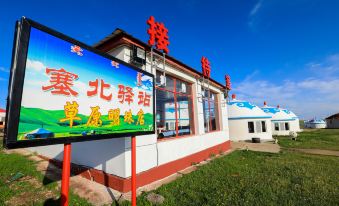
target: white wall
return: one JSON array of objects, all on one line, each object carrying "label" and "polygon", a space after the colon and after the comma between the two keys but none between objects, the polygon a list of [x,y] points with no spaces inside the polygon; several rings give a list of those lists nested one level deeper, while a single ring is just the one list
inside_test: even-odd
[{"label": "white wall", "polygon": [[300,124],[299,119],[294,119],[296,120],[290,121],[290,131],[300,132],[301,131],[300,126]]},{"label": "white wall", "polygon": [[[291,127],[291,121],[272,121],[271,125],[272,129],[272,135],[284,136],[288,136],[291,130],[290,131]],[[289,123],[290,129],[288,130],[281,130],[280,123]],[[274,125],[275,123],[279,123],[279,131],[276,131]]]},{"label": "white wall", "polygon": [[[270,119],[238,119],[236,120],[230,120],[228,121],[229,125],[229,129],[230,139],[233,141],[241,141],[250,140],[254,137],[259,137],[262,141],[268,140],[272,140],[272,134],[271,123]],[[248,122],[250,121],[254,121],[252,122],[259,121],[265,121],[266,123],[266,132],[262,132],[258,133],[255,130],[255,133],[249,133],[248,128]]]}]

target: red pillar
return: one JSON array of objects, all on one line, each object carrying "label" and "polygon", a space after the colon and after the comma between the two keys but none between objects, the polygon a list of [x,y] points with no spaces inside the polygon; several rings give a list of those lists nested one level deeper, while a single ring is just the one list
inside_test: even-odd
[{"label": "red pillar", "polygon": [[61,192],[61,206],[68,206],[69,202],[69,187],[70,171],[71,153],[71,144],[69,143],[65,144],[64,145],[63,164],[62,173]]},{"label": "red pillar", "polygon": [[131,199],[132,206],[136,206],[136,140],[135,136],[132,136],[131,139],[131,196],[132,194]]}]

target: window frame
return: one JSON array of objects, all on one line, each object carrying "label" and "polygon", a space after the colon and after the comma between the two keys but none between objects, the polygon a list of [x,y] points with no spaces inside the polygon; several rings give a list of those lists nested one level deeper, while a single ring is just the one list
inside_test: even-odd
[{"label": "window frame", "polygon": [[[172,139],[187,137],[196,135],[195,134],[195,118],[194,113],[195,115],[194,106],[194,105],[193,84],[189,82],[172,75],[166,74],[166,82],[167,80],[167,76],[169,76],[173,81],[173,88],[170,89],[161,87],[162,86],[155,86],[155,90],[163,91],[172,93],[173,95],[174,104],[175,110],[175,136],[171,137],[161,138],[159,138],[158,131],[156,131],[157,139],[157,141],[164,141]],[[192,108],[191,109],[192,115],[191,113],[190,120],[189,119],[190,123],[191,130],[190,134],[183,135],[179,135],[179,126],[178,107],[178,103],[177,99],[179,95],[188,97],[189,100],[190,98]],[[186,83],[186,92],[189,87],[190,90],[190,94],[185,93],[177,91],[177,79],[178,81]],[[156,70],[156,74],[155,76],[157,79],[157,73],[161,71]],[[155,104],[157,101],[157,96],[155,99]],[[157,121],[156,123],[156,128],[158,128]]]},{"label": "window frame", "polygon": [[[248,121],[248,125],[247,123],[248,128],[248,132],[249,134],[253,134],[256,133],[255,130],[255,125],[254,121]],[[253,132],[250,131],[250,124],[252,123]]]},{"label": "window frame", "polygon": [[[201,93],[203,94],[201,97],[201,101],[203,108],[203,117],[204,123],[203,125],[205,134],[208,133],[217,132],[221,130],[220,121],[220,116],[219,118],[220,113],[219,106],[219,102],[218,93],[206,88],[201,86]],[[208,104],[209,121],[208,126],[208,131],[206,131],[205,124],[205,116],[204,101],[207,100]],[[214,103],[214,109],[215,125],[216,129],[215,130],[211,130],[212,126],[211,109],[211,103]],[[205,92],[209,92],[208,93],[207,97],[205,96]],[[214,95],[214,99],[211,98],[212,95]]]},{"label": "window frame", "polygon": [[263,120],[259,122],[261,122],[261,131],[262,133],[266,133],[267,131],[267,127],[266,122],[267,121]]},{"label": "window frame", "polygon": [[275,122],[274,125],[274,130],[276,131],[280,131],[280,126],[278,122]]}]

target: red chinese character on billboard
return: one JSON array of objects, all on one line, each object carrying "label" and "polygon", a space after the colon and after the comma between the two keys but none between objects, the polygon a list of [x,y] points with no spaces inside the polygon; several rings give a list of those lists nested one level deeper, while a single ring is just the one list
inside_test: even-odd
[{"label": "red chinese character on billboard", "polygon": [[211,69],[209,60],[205,57],[202,57],[201,60],[203,74],[205,77],[210,78],[210,75]]},{"label": "red chinese character on billboard", "polygon": [[56,69],[46,68],[46,74],[51,76],[50,77],[50,81],[48,81],[52,84],[47,86],[42,86],[42,90],[45,91],[52,90],[51,93],[53,94],[70,95],[77,96],[79,92],[74,91],[71,87],[73,86],[73,81],[77,79],[78,79],[78,75],[68,72],[64,69],[62,68],[58,70]]},{"label": "red chinese character on billboard", "polygon": [[227,90],[231,90],[231,80],[229,75],[225,75],[226,87]]},{"label": "red chinese character on billboard", "polygon": [[152,46],[155,44],[157,49],[162,50],[166,53],[169,53],[168,45],[169,45],[168,29],[164,26],[164,24],[159,22],[155,22],[155,20],[153,16],[149,16],[151,17],[147,20],[147,24],[149,25],[149,29],[147,31],[150,37],[148,43],[148,44]]},{"label": "red chinese character on billboard", "polygon": [[150,98],[151,96],[145,92],[141,91],[139,91],[138,96],[139,102],[138,100],[138,105],[142,104],[144,106],[150,106]]},{"label": "red chinese character on billboard", "polygon": [[133,88],[129,87],[124,87],[126,86],[119,84],[121,85],[118,85],[119,90],[118,93],[118,98],[120,99],[119,101],[120,103],[124,103],[126,101],[130,105],[131,102],[133,102],[134,93],[133,92]]},{"label": "red chinese character on billboard", "polygon": [[[112,94],[106,95],[104,94],[104,90],[105,88],[108,89],[110,88],[110,84],[105,84],[104,80],[101,79],[100,84],[101,85],[100,88],[100,98],[104,99],[105,100],[110,101],[112,98]],[[87,91],[87,96],[93,96],[97,94],[98,92],[99,82],[97,78],[95,81],[89,81],[89,85],[90,87],[94,87],[94,90],[90,91]]]}]

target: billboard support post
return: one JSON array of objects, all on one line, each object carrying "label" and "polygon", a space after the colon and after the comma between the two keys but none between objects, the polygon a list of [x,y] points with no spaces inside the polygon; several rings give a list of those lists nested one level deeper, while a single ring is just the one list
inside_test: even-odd
[{"label": "billboard support post", "polygon": [[135,136],[132,136],[131,139],[131,200],[132,206],[136,206],[136,140]]},{"label": "billboard support post", "polygon": [[71,161],[71,143],[65,143],[64,146],[63,163],[62,172],[61,191],[61,206],[68,206],[69,200],[69,185]]}]

